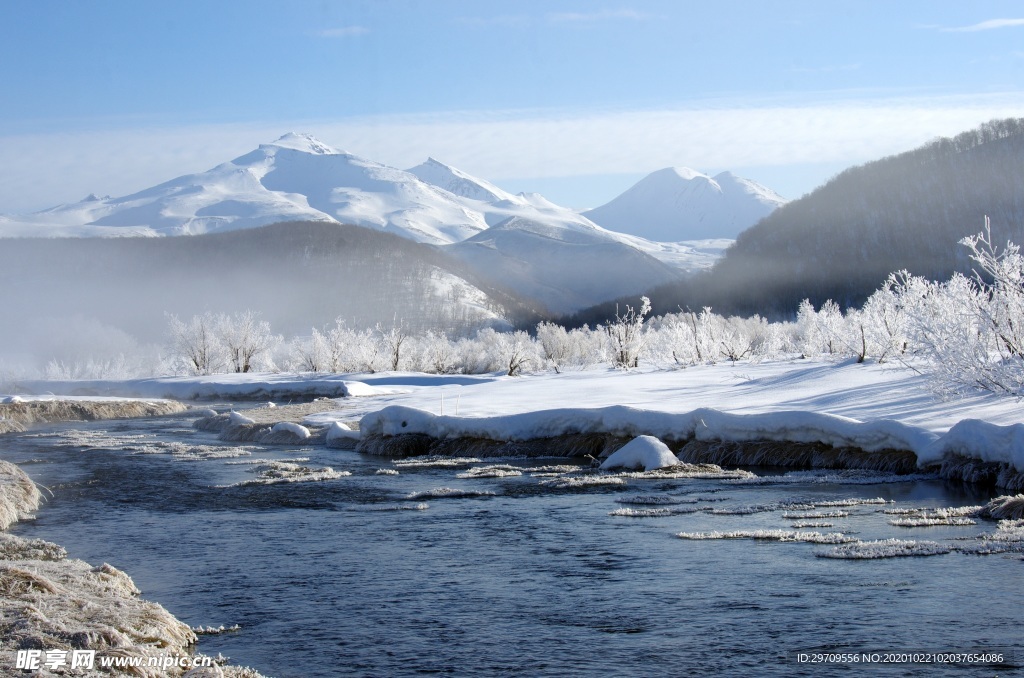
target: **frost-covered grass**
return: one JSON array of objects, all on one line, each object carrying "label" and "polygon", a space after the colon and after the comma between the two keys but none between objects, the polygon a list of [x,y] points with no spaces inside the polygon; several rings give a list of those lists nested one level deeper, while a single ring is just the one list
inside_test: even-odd
[{"label": "frost-covered grass", "polygon": [[626,480],[620,476],[600,475],[567,475],[541,480],[539,484],[544,487],[552,489],[580,489],[592,487],[613,486],[621,486],[626,484]]},{"label": "frost-covered grass", "polygon": [[857,540],[842,533],[822,533],[811,531],[772,529],[754,530],[717,531],[703,532],[681,532],[676,534],[677,538],[691,540],[744,539],[749,539],[788,542],[802,542],[822,544],[840,544],[857,541]]},{"label": "frost-covered grass", "polygon": [[260,464],[261,468],[255,479],[242,481],[226,487],[241,487],[257,485],[268,485],[284,483],[309,482],[332,480],[353,475],[348,471],[337,471],[330,467],[311,467],[293,463],[278,461],[267,461]]},{"label": "frost-covered grass", "polygon": [[466,471],[455,474],[458,479],[486,478],[494,478],[517,477],[523,475],[522,470],[516,467],[505,465],[488,465],[486,466],[474,467]]},{"label": "frost-covered grass", "polygon": [[405,499],[412,500],[431,499],[454,498],[471,498],[495,496],[494,492],[483,490],[471,490],[443,487],[428,490],[413,492],[407,495]]},{"label": "frost-covered grass", "polygon": [[10,525],[31,515],[38,507],[41,497],[40,493],[34,482],[17,466],[6,461],[0,460],[0,530],[6,530]]},{"label": "frost-covered grass", "polygon": [[950,553],[954,549],[950,546],[933,541],[902,540],[893,538],[873,541],[856,541],[852,543],[840,545],[831,550],[816,553],[817,557],[840,559],[873,559],[903,557],[915,557],[940,555]]}]

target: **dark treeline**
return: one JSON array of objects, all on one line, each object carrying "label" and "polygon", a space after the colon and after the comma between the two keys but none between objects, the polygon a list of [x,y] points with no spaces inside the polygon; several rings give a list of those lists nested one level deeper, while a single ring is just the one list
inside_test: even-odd
[{"label": "dark treeline", "polygon": [[[808,298],[817,306],[831,298],[844,307],[859,306],[892,272],[903,269],[934,280],[946,279],[955,271],[970,273],[972,265],[958,240],[982,230],[985,215],[990,216],[994,242],[1024,242],[1024,118],[993,121],[950,139],[942,138],[920,148],[847,169],[805,197],[788,203],[743,233],[710,272],[649,291],[655,314],[712,306],[720,315],[760,315],[775,319],[793,318],[801,300]],[[602,322],[615,312],[615,302],[609,302],[564,319],[569,325]],[[636,297],[618,301],[637,305]]]},{"label": "dark treeline", "polygon": [[322,222],[300,222],[190,237],[158,238],[0,239],[0,286],[18,292],[7,297],[4,324],[18,334],[40,316],[93,318],[145,341],[161,340],[167,327],[165,311],[185,317],[205,312],[259,311],[278,333],[301,334],[341,317],[353,328],[400,322],[410,329],[440,329],[456,335],[481,326],[481,314],[464,302],[472,288],[442,280],[449,272],[486,291],[484,307],[515,322],[530,325],[538,320],[537,311],[513,295],[483,282],[459,261],[434,247],[370,229]]}]

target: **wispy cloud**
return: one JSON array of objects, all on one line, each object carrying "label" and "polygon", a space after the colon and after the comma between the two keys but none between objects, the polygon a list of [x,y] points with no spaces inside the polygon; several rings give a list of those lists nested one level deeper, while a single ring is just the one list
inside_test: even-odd
[{"label": "wispy cloud", "polygon": [[759,101],[705,101],[683,107],[648,110],[523,110],[380,116],[334,120],[285,120],[264,123],[211,125],[0,136],[0,213],[20,213],[80,199],[89,193],[124,195],[186,173],[201,171],[241,155],[292,130],[309,132],[328,144],[395,167],[411,167],[432,156],[490,180],[567,177],[608,174],[645,173],[668,166],[732,169],[751,166],[785,168],[808,163],[831,163],[848,166],[913,148],[938,136],[951,136],[991,119],[1017,116],[1024,105],[1024,94],[981,94],[942,98],[841,97],[824,95],[814,102]]},{"label": "wispy cloud", "polygon": [[524,26],[530,23],[530,18],[524,15],[500,15],[491,17],[458,17],[455,22],[465,25],[475,27],[489,27],[494,26],[517,27]]},{"label": "wispy cloud", "polygon": [[595,12],[581,13],[570,12],[550,13],[546,16],[548,20],[555,23],[565,23],[586,24],[607,21],[623,20],[640,21],[652,18],[649,14],[630,9],[619,9],[617,10],[603,10]]},{"label": "wispy cloud", "polygon": [[938,29],[943,32],[976,32],[1011,27],[1024,26],[1024,18],[1011,19],[1005,18],[1003,19],[993,19],[966,26]]},{"label": "wispy cloud", "polygon": [[354,25],[354,26],[339,27],[333,28],[323,29],[316,32],[317,36],[325,38],[345,38],[363,36],[371,31],[363,26]]}]

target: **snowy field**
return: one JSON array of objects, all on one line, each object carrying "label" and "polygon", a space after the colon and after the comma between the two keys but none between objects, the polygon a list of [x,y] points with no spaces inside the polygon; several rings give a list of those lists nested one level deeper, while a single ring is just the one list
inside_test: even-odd
[{"label": "snowy field", "polygon": [[[507,440],[592,431],[637,435],[645,433],[678,439],[693,436],[706,439],[820,442],[872,450],[889,448],[913,450],[921,462],[938,461],[947,451],[1024,468],[1024,412],[1016,398],[980,392],[953,400],[940,400],[929,390],[926,377],[903,365],[795,359],[765,362],[709,365],[675,370],[644,368],[629,371],[599,368],[557,374],[549,372],[513,377],[492,375],[470,376],[388,372],[350,375],[245,374],[210,377],[180,377],[125,381],[27,382],[33,392],[190,398],[348,397],[338,400],[339,409],[310,415],[301,422],[309,426],[326,426],[337,420],[352,422],[372,414],[362,425],[383,432],[419,432],[441,437],[471,435]],[[420,411],[411,418],[408,407]]]}]

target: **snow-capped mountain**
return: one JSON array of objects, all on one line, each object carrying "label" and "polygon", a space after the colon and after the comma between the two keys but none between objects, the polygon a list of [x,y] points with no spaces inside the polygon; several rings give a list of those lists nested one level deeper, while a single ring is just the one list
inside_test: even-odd
[{"label": "snow-capped mountain", "polygon": [[285,221],[336,221],[394,232],[418,241],[438,244],[459,241],[488,227],[481,214],[465,209],[451,194],[421,181],[412,174],[332,148],[305,134],[287,134],[276,141],[205,172],[183,176],[143,191],[119,198],[91,198],[22,217],[9,218],[0,225],[4,236],[110,235],[185,235],[247,228]]},{"label": "snow-capped mountain", "polygon": [[785,203],[785,199],[764,186],[726,172],[711,177],[688,168],[666,168],[652,173],[608,203],[583,213],[590,220],[608,229],[641,237],[654,242],[672,242],[727,238],[731,239]]},{"label": "snow-capped mountain", "polygon": [[[487,281],[535,299],[555,311],[570,311],[616,296],[643,291],[687,272],[709,267],[729,242],[683,242],[679,240],[734,235],[782,200],[766,189],[727,174],[711,179],[690,171],[668,169],[654,174],[609,204],[585,214],[558,205],[533,192],[514,195],[486,181],[432,158],[405,171],[332,148],[309,135],[289,133],[244,155],[200,173],[186,175],[124,197],[91,197],[25,216],[0,217],[0,237],[111,236],[173,236],[233,231],[283,222],[307,221],[349,224],[388,232],[422,243],[446,247]],[[705,231],[657,230],[652,214],[667,223],[695,217],[709,228]],[[617,225],[609,231],[589,217],[608,218]]]}]

